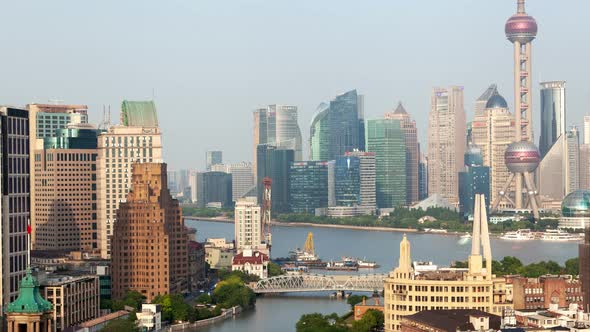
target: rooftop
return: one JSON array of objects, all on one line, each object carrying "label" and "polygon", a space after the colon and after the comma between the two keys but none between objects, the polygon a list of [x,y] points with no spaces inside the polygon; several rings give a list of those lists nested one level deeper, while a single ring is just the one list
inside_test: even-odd
[{"label": "rooftop", "polygon": [[501,325],[501,317],[478,310],[470,309],[456,309],[452,310],[426,310],[403,318],[402,325],[404,321],[412,321],[421,323],[435,328],[439,330],[450,331],[474,331],[474,326],[470,321],[470,317],[488,317],[489,321],[490,329],[499,330]]},{"label": "rooftop", "polygon": [[126,100],[122,102],[121,113],[121,123],[126,126],[141,127],[158,127],[158,120],[154,101],[130,101]]},{"label": "rooftop", "polygon": [[92,327],[111,320],[117,319],[129,314],[129,312],[124,310],[119,310],[119,311],[108,314],[80,324],[78,327],[83,328],[87,328]]}]

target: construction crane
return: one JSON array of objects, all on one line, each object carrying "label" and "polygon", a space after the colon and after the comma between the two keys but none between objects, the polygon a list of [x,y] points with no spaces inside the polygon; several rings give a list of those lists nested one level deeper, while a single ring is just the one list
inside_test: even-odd
[{"label": "construction crane", "polygon": [[265,239],[269,252],[272,245],[271,225],[272,191],[272,179],[268,177],[264,177],[262,181],[264,189],[262,200],[262,229],[261,227],[262,234],[262,238]]},{"label": "construction crane", "polygon": [[305,241],[304,248],[304,252],[313,256],[315,256],[314,242],[313,237],[313,233],[311,232],[309,232],[307,236],[306,243]]}]

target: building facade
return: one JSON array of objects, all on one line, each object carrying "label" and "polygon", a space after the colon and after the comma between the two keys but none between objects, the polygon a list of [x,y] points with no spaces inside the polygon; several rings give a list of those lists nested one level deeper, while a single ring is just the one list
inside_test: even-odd
[{"label": "building facade", "polygon": [[197,206],[202,207],[207,207],[209,204],[216,203],[221,207],[227,208],[232,206],[232,175],[224,172],[208,171],[210,172],[197,173]]},{"label": "building facade", "polygon": [[0,227],[0,247],[2,251],[0,258],[0,303],[3,307],[17,298],[20,281],[25,277],[26,271],[28,242],[27,233],[27,227],[31,212],[30,183],[29,154],[30,124],[29,111],[10,107],[0,107],[0,160],[2,164],[1,176],[2,194],[2,207],[0,207],[2,227]]},{"label": "building facade", "polygon": [[428,196],[428,159],[426,155],[422,153],[420,154],[419,171],[419,199],[422,200],[426,199]]},{"label": "building facade", "polygon": [[367,151],[375,154],[376,182],[376,199],[378,208],[392,208],[406,204],[407,200],[406,196],[407,192],[406,187],[406,158],[405,135],[399,120],[389,119],[376,119],[374,120],[368,120],[366,124],[366,143]]},{"label": "building facade", "polygon": [[[479,114],[474,117],[472,124],[472,142],[480,148],[483,160],[483,166],[489,167],[490,197],[492,202],[498,197],[509,177],[510,173],[505,163],[505,158],[504,154],[508,145],[514,141],[515,124],[514,115],[509,112],[506,100],[495,89],[488,99],[484,108]],[[512,207],[506,199],[501,207],[506,208]],[[508,188],[508,192],[514,192],[514,185]]]},{"label": "building facade", "polygon": [[151,301],[155,296],[172,293],[182,294],[188,290],[188,263],[187,246],[188,236],[178,201],[171,197],[167,187],[166,170],[166,164],[158,163],[135,163],[133,167],[132,182],[132,190],[128,193],[126,201],[119,206],[112,241],[112,282],[114,299],[119,299],[129,290],[137,291],[146,297],[147,301]]},{"label": "building facade", "polygon": [[325,161],[330,159],[330,143],[329,139],[330,131],[329,121],[330,109],[329,104],[325,103],[321,103],[317,108],[310,127],[310,160]]},{"label": "building facade", "polygon": [[101,256],[105,258],[110,256],[110,240],[116,220],[116,214],[120,204],[126,197],[131,185],[132,164],[137,163],[162,162],[162,148],[161,133],[158,127],[140,127],[112,126],[98,137],[98,183],[97,187],[99,197],[105,198],[100,203],[98,209],[98,218],[100,225],[100,244]]},{"label": "building facade", "polygon": [[268,269],[269,257],[264,253],[258,251],[254,251],[250,249],[246,249],[233,257],[232,263],[231,267],[232,271],[241,271],[247,274],[254,275],[260,278],[260,279],[264,279],[268,277]]},{"label": "building facade", "polygon": [[584,312],[590,312],[590,228],[584,228],[584,242],[578,245],[579,271],[579,278],[581,285],[582,289],[583,297],[582,303]]},{"label": "building facade", "polygon": [[242,163],[234,164],[230,165],[230,169],[232,180],[232,200],[236,202],[250,191],[255,184],[255,177],[253,171],[253,167],[252,163],[248,162],[240,162]]},{"label": "building facade", "polygon": [[100,316],[100,298],[99,277],[96,275],[74,276],[66,275],[52,275],[39,278],[40,287],[40,291],[43,297],[53,305],[53,311],[52,316],[54,323],[55,331],[60,332],[76,326],[82,323],[96,318]]},{"label": "building facade", "polygon": [[345,153],[347,155],[337,158],[334,162],[334,181],[334,204],[331,206],[348,207],[360,206],[369,208],[373,210],[376,208],[376,171],[375,154],[370,152],[353,151]]},{"label": "building facade", "polygon": [[428,144],[428,195],[438,194],[451,203],[458,203],[458,173],[463,167],[463,159],[465,148],[466,124],[464,106],[463,87],[454,86],[447,88],[434,88],[431,100],[431,109],[429,115]]},{"label": "building facade", "polygon": [[561,204],[561,215],[559,221],[559,227],[562,228],[583,230],[590,227],[590,190],[575,190],[568,194],[563,200]]},{"label": "building facade", "polygon": [[53,137],[57,136],[57,130],[66,128],[70,124],[88,124],[88,105],[77,105],[71,104],[67,105],[55,104],[28,104],[27,108],[31,113],[36,125],[36,138],[42,139],[48,137]]},{"label": "building facade", "polygon": [[541,87],[540,93],[541,103],[541,121],[539,143],[539,151],[542,158],[548,153],[551,148],[557,141],[560,136],[566,134],[566,106],[565,81],[552,81],[550,82],[544,82],[540,83]]},{"label": "building facade", "polygon": [[221,164],[223,163],[222,152],[223,151],[207,151],[206,154],[206,169],[207,171],[211,171],[211,166]]},{"label": "building facade", "polygon": [[526,309],[544,309],[556,304],[559,307],[567,307],[571,304],[581,304],[583,299],[582,284],[577,280],[573,280],[571,276],[567,277],[555,276],[544,276],[537,278],[513,277],[508,278],[507,283],[512,284],[513,294],[513,305],[515,310]]},{"label": "building facade", "polygon": [[[469,257],[467,270],[430,271],[417,274],[412,265],[410,249],[410,244],[405,235],[400,244],[400,255],[398,267],[393,270],[385,280],[384,293],[384,303],[385,331],[389,332],[401,330],[402,318],[426,310],[453,309],[475,309],[502,316],[503,311],[512,306],[506,299],[505,278],[496,278],[492,273],[492,259],[488,232],[485,200],[482,195],[476,195],[471,255]],[[483,246],[483,255],[480,253]]]},{"label": "building facade", "polygon": [[278,213],[288,212],[290,208],[289,196],[290,188],[289,176],[290,166],[294,159],[295,154],[294,150],[279,148],[273,145],[264,144],[257,147],[257,201],[262,203],[262,198],[264,187],[262,182],[265,177],[272,178],[272,211]]},{"label": "building facade", "polygon": [[236,204],[234,211],[234,218],[235,246],[238,252],[248,249],[259,248],[262,244],[264,238],[261,220],[261,207],[251,200],[241,199]]},{"label": "building facade", "polygon": [[569,193],[579,188],[580,184],[580,168],[584,165],[580,165],[580,156],[579,135],[576,128],[572,128],[563,135],[559,136],[557,140],[551,147],[539,164],[537,175],[538,188],[542,199],[546,201],[560,201]]},{"label": "building facade", "polygon": [[36,222],[35,230],[36,234],[33,246],[34,250],[55,250],[78,251],[100,255],[100,227],[104,226],[98,222],[97,212],[100,198],[97,192],[97,168],[98,159],[97,138],[100,132],[96,129],[84,128],[56,129],[54,137],[48,137],[44,139],[44,148],[35,151],[34,167],[35,177],[34,187],[36,192],[34,213]]},{"label": "building facade", "polygon": [[[289,193],[290,211],[294,213],[300,213],[315,214],[315,209],[328,207],[328,162],[322,161],[306,161],[302,162],[294,162],[290,164],[289,177],[290,188]],[[273,194],[274,192],[274,181],[273,183]]]},{"label": "building facade", "polygon": [[490,168],[486,166],[483,166],[483,159],[481,156],[481,149],[471,143],[468,148],[465,154],[465,170],[459,173],[459,211],[463,217],[467,218],[473,215],[474,211],[475,197],[476,194],[483,194],[486,199],[486,207],[489,207],[490,201]]},{"label": "building facade", "polygon": [[385,118],[399,120],[403,132],[405,137],[406,157],[406,203],[410,205],[415,202],[419,201],[419,177],[418,173],[419,169],[419,147],[418,143],[416,122],[412,119],[400,102],[394,112],[385,113]]}]

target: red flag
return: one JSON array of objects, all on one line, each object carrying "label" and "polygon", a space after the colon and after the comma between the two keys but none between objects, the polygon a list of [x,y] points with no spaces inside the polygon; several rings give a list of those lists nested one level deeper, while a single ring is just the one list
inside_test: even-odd
[{"label": "red flag", "polygon": [[30,224],[27,224],[27,232],[30,236],[31,232],[31,228]]}]

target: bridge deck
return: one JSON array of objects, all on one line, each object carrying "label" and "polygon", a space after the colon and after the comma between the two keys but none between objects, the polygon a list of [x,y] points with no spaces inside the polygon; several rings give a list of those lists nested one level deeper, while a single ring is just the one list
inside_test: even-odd
[{"label": "bridge deck", "polygon": [[368,292],[381,291],[384,285],[384,279],[388,276],[384,274],[354,275],[332,275],[310,274],[288,274],[260,280],[252,290],[256,293],[275,293],[298,292],[340,291],[364,291]]}]

